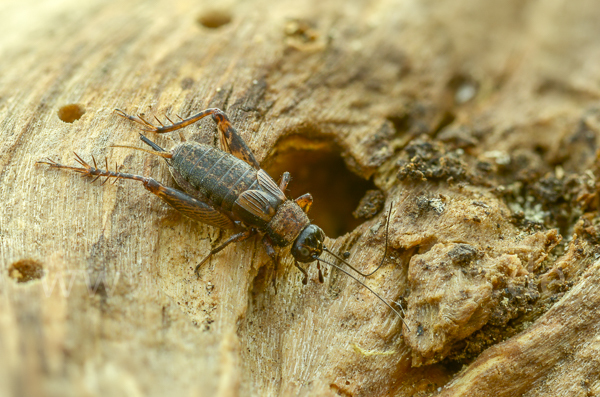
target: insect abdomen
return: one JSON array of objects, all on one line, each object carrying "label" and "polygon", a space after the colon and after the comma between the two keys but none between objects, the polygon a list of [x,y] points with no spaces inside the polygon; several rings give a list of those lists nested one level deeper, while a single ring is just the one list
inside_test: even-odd
[{"label": "insect abdomen", "polygon": [[241,193],[257,187],[257,171],[247,163],[229,154],[210,146],[191,142],[186,142],[177,146],[173,151],[172,168],[177,173],[194,188],[201,192],[215,206],[231,212],[234,203]]}]

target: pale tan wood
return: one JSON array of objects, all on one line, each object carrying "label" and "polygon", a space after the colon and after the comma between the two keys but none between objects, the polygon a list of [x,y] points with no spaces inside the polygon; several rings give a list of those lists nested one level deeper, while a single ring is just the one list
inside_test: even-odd
[{"label": "pale tan wood", "polygon": [[[597,300],[599,295],[596,239],[595,146],[600,136],[597,107],[600,99],[600,8],[591,0],[544,2],[413,1],[329,2],[253,1],[215,5],[188,1],[121,2],[64,0],[49,3],[5,1],[0,7],[0,203],[0,395],[412,395],[600,395]],[[366,282],[388,300],[404,300],[410,333],[370,292],[330,270],[321,286],[313,265],[307,287],[284,250],[277,272],[257,239],[220,252],[195,278],[193,266],[228,234],[183,218],[136,184],[126,181],[98,186],[71,174],[33,165],[44,156],[73,165],[73,152],[124,165],[124,169],[173,183],[161,159],[109,145],[140,145],[135,127],[111,113],[114,108],[149,116],[186,115],[210,106],[223,107],[259,160],[267,163],[295,145],[317,148],[329,136],[340,148],[349,169],[372,179],[394,205],[390,226],[391,260]],[[566,204],[577,208],[563,230],[531,229],[509,217],[522,209],[527,219],[543,219],[544,212],[519,189],[528,171],[533,179],[573,175],[579,194]],[[325,242],[335,251],[350,249],[353,263],[363,269],[374,269],[382,254],[385,216],[381,214],[345,236]],[[405,146],[410,143],[432,144],[442,165],[455,158],[466,177],[414,179],[396,177],[416,167]],[[214,126],[209,119],[184,131],[188,139],[215,142]],[[72,124],[60,121],[59,110],[76,103],[86,112]],[[179,140],[176,134],[151,138],[167,148]],[[503,202],[505,191],[520,193],[523,201]],[[42,278],[19,283],[26,275],[43,269]],[[275,149],[280,138],[304,135]],[[529,159],[524,169],[511,168],[520,159]],[[215,30],[199,23],[226,23]],[[475,143],[456,152],[456,143]],[[509,286],[519,293],[502,294]]]}]

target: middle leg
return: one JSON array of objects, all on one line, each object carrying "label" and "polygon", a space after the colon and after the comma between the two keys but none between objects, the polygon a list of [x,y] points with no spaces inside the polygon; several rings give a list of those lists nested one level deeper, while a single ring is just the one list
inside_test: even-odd
[{"label": "middle leg", "polygon": [[230,244],[236,242],[240,242],[245,240],[254,235],[257,231],[253,228],[250,228],[242,232],[235,234],[227,239],[225,242],[216,248],[211,250],[209,254],[196,266],[194,272],[199,278],[199,270],[204,263],[211,257],[225,248]]},{"label": "middle leg", "polygon": [[291,176],[289,172],[285,171],[282,175],[279,183],[279,187],[281,191],[285,194],[285,190],[286,190],[289,183],[291,179]]}]

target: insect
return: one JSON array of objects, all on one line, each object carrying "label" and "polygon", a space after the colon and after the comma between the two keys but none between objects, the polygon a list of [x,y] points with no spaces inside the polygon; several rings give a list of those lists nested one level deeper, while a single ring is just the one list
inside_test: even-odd
[{"label": "insect", "polygon": [[263,235],[262,243],[271,259],[277,263],[278,258],[274,247],[290,247],[295,266],[304,274],[303,284],[307,284],[308,274],[302,263],[317,262],[319,281],[323,282],[320,261],[325,263],[345,273],[370,291],[402,319],[400,313],[368,286],[344,269],[322,257],[324,250],[361,276],[370,276],[382,266],[387,250],[387,234],[391,209],[386,222],[386,243],[384,257],[373,273],[366,274],[359,271],[324,245],[325,235],[321,228],[311,223],[307,215],[313,200],[311,195],[307,193],[293,200],[286,197],[284,193],[290,180],[290,174],[286,171],[278,184],[263,170],[251,151],[221,109],[211,108],[175,123],[165,126],[157,119],[161,126],[155,126],[140,116],[131,116],[120,110],[114,110],[118,115],[138,124],[143,131],[162,133],[174,131],[194,123],[207,116],[212,116],[218,127],[221,146],[224,150],[208,145],[183,140],[168,152],[141,133],[139,138],[153,150],[121,145],[112,145],[144,151],[161,157],[165,160],[174,179],[183,191],[166,186],[149,177],[109,170],[107,165],[105,170],[99,169],[93,156],[93,167],[75,153],[76,160],[82,167],[65,166],[49,159],[37,162],[55,168],[71,170],[96,179],[106,177],[104,183],[111,178],[140,181],[147,190],[159,197],[178,211],[196,221],[223,229],[235,231],[225,242],[213,249],[195,268],[196,275],[206,261],[232,243],[245,240],[259,233]]}]

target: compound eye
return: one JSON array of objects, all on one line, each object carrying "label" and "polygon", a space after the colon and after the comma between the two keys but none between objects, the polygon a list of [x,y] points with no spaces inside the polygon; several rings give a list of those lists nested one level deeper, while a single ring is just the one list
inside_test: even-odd
[{"label": "compound eye", "polygon": [[320,228],[311,224],[305,228],[295,240],[292,247],[291,252],[295,259],[300,262],[305,263],[314,261],[323,251],[322,242],[320,239],[324,235]]}]

